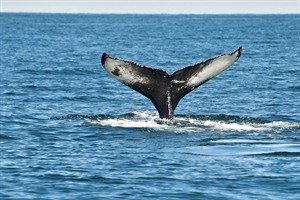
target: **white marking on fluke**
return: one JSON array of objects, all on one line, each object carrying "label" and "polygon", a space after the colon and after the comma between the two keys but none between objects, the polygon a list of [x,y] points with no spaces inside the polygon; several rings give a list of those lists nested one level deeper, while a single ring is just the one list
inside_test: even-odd
[{"label": "white marking on fluke", "polygon": [[208,80],[216,76],[233,64],[239,57],[240,52],[238,51],[233,52],[235,53],[230,54],[226,54],[210,59],[210,63],[206,65],[204,65],[202,71],[191,76],[187,82],[189,86],[196,86],[200,84],[204,81]]}]

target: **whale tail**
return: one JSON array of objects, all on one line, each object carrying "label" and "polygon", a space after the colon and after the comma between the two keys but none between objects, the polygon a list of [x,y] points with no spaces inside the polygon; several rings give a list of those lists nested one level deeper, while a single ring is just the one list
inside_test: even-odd
[{"label": "whale tail", "polygon": [[184,96],[228,68],[230,66],[239,58],[242,52],[242,46],[240,48],[231,53],[218,56],[205,61],[179,70],[170,75],[166,72],[159,69],[155,69],[140,65],[133,62],[110,57],[107,53],[103,53],[101,60],[101,62],[106,71],[113,77],[127,86],[140,93],[150,99],[159,113],[160,118],[172,119],[173,117],[174,111],[179,102]]}]

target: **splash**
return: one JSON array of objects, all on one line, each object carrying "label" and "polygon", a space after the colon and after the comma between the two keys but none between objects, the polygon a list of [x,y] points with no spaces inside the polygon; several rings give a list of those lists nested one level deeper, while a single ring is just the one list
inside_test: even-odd
[{"label": "splash", "polygon": [[222,115],[200,115],[195,116],[181,115],[176,116],[173,120],[160,119],[158,114],[149,112],[135,112],[117,116],[105,115],[96,115],[92,116],[84,115],[68,115],[61,117],[54,117],[50,119],[59,120],[84,120],[81,126],[100,126],[109,127],[132,128],[141,128],[150,129],[158,131],[170,131],[178,133],[213,131],[213,130],[220,131],[254,131],[258,132],[263,131],[277,131],[289,129],[300,129],[300,123],[278,122],[272,122],[256,118]]}]

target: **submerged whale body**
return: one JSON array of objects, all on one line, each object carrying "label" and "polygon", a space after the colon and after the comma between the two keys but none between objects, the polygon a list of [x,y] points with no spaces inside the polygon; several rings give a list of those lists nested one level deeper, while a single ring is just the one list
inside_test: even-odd
[{"label": "submerged whale body", "polygon": [[106,71],[113,77],[127,86],[135,90],[150,99],[159,113],[159,118],[172,119],[174,114],[174,111],[179,102],[184,96],[228,68],[230,66],[239,58],[242,52],[242,47],[233,52],[228,54],[223,54],[205,61],[179,70],[170,75],[165,71],[158,69],[153,69],[145,66],[139,65],[133,62],[111,57],[105,53],[102,54],[101,62]]}]

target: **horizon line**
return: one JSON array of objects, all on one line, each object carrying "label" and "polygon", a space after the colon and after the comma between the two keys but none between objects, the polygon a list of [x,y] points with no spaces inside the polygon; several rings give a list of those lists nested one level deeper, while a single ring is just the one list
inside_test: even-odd
[{"label": "horizon line", "polygon": [[10,13],[19,14],[83,14],[90,15],[88,14],[95,15],[141,15],[300,15],[300,13],[280,13],[282,12],[275,13],[265,12],[267,13],[262,12],[254,13],[255,12],[243,13],[179,13],[150,13],[152,12],[146,13],[124,12],[117,12],[119,13],[110,12],[112,13],[108,12],[101,13],[95,12],[47,12],[27,11],[0,11],[0,14]]}]

